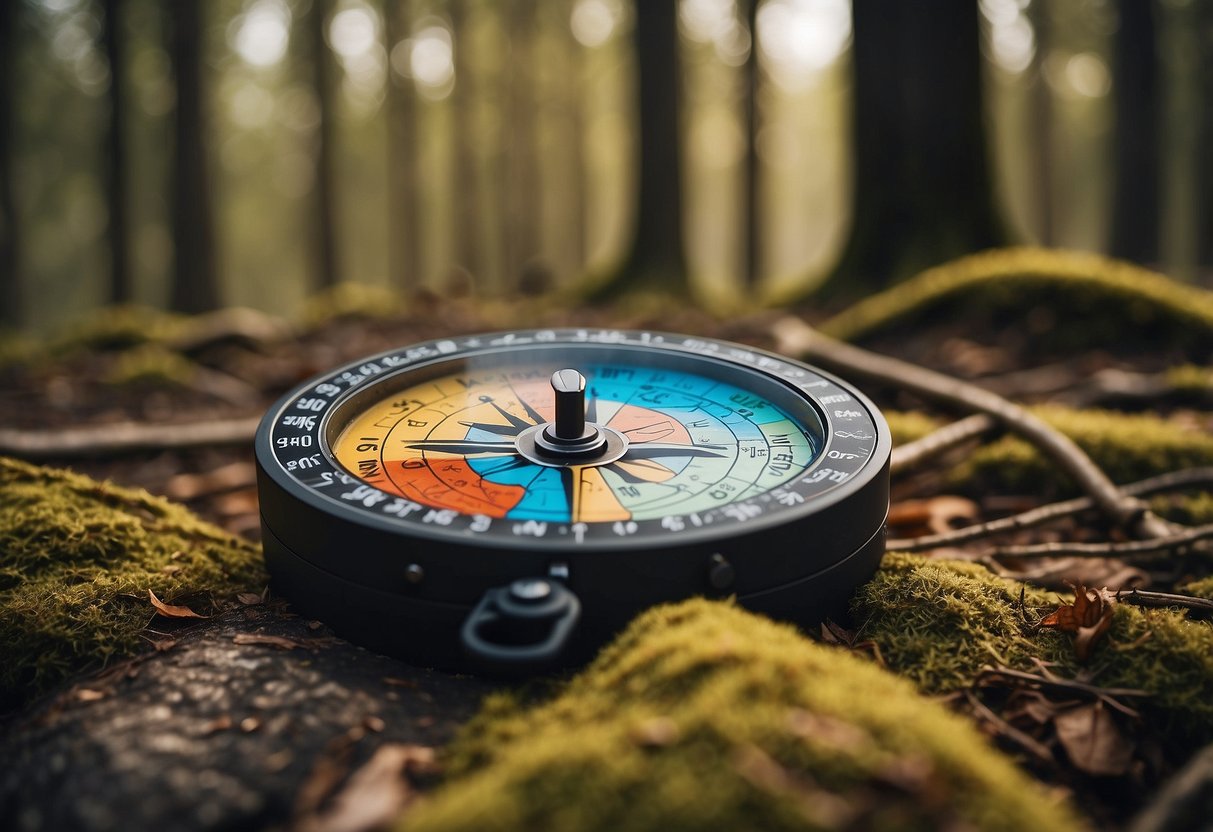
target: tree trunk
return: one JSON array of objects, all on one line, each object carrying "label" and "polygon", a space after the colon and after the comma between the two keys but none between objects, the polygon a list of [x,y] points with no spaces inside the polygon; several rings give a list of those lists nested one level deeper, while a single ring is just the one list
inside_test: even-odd
[{"label": "tree trunk", "polygon": [[[1197,197],[1195,227],[1196,237],[1199,242],[1197,254],[1198,273],[1203,283],[1208,286],[1213,276],[1213,150],[1213,90],[1213,50],[1205,48],[1198,50],[1194,57],[1195,65],[1191,70],[1197,74],[1197,87],[1199,91],[1199,102],[1196,117],[1198,131],[1196,145],[1202,151],[1198,154],[1195,174],[1197,185],[1196,191]],[[1197,43],[1208,44],[1213,36],[1213,10],[1208,3],[1198,3],[1193,6],[1196,14],[1198,30]]]},{"label": "tree trunk", "polygon": [[455,256],[458,265],[467,271],[476,286],[485,288],[486,270],[480,220],[480,181],[477,155],[475,151],[479,135],[475,122],[476,94],[472,65],[472,53],[466,21],[468,0],[453,0],[446,6],[451,19],[455,53],[455,85],[451,101],[452,125],[455,159],[454,215],[456,222]]},{"label": "tree trunk", "polygon": [[630,249],[619,272],[607,283],[596,288],[592,294],[600,297],[638,290],[666,292],[679,296],[689,295],[688,277],[683,247],[680,133],[680,97],[679,42],[676,0],[647,0],[635,6],[634,40],[638,86],[639,165],[634,234]]},{"label": "tree trunk", "polygon": [[316,0],[307,14],[307,24],[311,53],[312,83],[318,114],[314,152],[314,185],[311,202],[313,212],[311,237],[314,248],[312,254],[313,286],[316,290],[334,287],[340,281],[337,245],[337,192],[334,166],[335,134],[332,65],[332,57],[326,41],[325,30],[329,17],[331,0]]},{"label": "tree trunk", "polygon": [[761,274],[762,265],[761,168],[757,148],[757,139],[759,128],[759,110],[760,72],[756,24],[759,0],[745,0],[746,23],[751,37],[749,54],[744,66],[744,87],[746,132],[744,219],[744,283],[747,293],[752,295],[756,290]]},{"label": "tree trunk", "polygon": [[[417,227],[417,176],[416,97],[414,81],[394,69],[389,62],[389,80],[386,97],[388,139],[389,273],[392,286],[407,290],[415,289],[420,285],[422,268]],[[388,56],[407,38],[411,17],[408,0],[386,0],[384,7]]]},{"label": "tree trunk", "polygon": [[127,191],[127,156],[124,132],[126,91],[125,50],[121,16],[122,0],[104,0],[103,41],[110,72],[109,101],[109,118],[106,153],[105,181],[108,215],[108,238],[110,249],[110,301],[117,304],[133,302],[134,290],[129,261]]},{"label": "tree trunk", "polygon": [[17,127],[15,98],[18,84],[17,55],[18,38],[15,33],[22,4],[10,2],[0,2],[0,327],[18,327],[23,321],[22,278],[18,255],[19,235],[17,211],[13,180],[16,171],[15,146]]},{"label": "tree trunk", "polygon": [[1146,264],[1156,264],[1159,258],[1159,231],[1160,189],[1158,60],[1153,0],[1118,0],[1119,26],[1115,38],[1113,76],[1116,105],[1114,136],[1115,147],[1113,212],[1110,251],[1113,255]]},{"label": "tree trunk", "polygon": [[920,3],[885,3],[878,0],[855,0],[853,7],[854,127],[853,220],[849,238],[834,272],[818,290],[817,299],[848,300],[875,291],[922,268],[1002,242],[1003,230],[994,208],[983,119],[978,8],[971,0],[926,0]]},{"label": "tree trunk", "polygon": [[1045,64],[1050,51],[1053,29],[1048,9],[1042,3],[1032,3],[1026,11],[1035,34],[1035,48],[1028,72],[1030,83],[1025,141],[1030,149],[1031,189],[1030,195],[1035,214],[1034,218],[1036,241],[1044,247],[1055,244],[1056,228],[1053,196],[1054,192],[1053,104],[1052,93],[1045,74]]},{"label": "tree trunk", "polygon": [[203,0],[180,0],[167,6],[170,30],[171,59],[176,88],[176,104],[173,129],[175,142],[172,163],[172,209],[174,248],[174,271],[171,304],[176,311],[193,313],[212,310],[220,306],[220,294],[216,275],[210,177],[205,138],[207,125],[204,106],[203,13]]},{"label": "tree trunk", "polygon": [[519,286],[528,263],[539,254],[539,226],[541,191],[540,171],[537,158],[535,121],[539,110],[534,105],[535,90],[534,77],[531,71],[536,20],[534,4],[528,0],[516,0],[509,8],[508,109],[506,113],[508,144],[506,186],[502,194],[505,231],[505,285],[508,290]]}]

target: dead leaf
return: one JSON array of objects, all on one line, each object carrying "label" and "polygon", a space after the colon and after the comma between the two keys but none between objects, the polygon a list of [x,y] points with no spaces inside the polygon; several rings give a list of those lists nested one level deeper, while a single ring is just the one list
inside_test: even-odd
[{"label": "dead leaf", "polygon": [[302,642],[285,637],[268,634],[246,633],[238,633],[233,636],[233,643],[240,645],[258,645],[271,646],[286,650],[295,649],[305,649],[309,646]]},{"label": "dead leaf", "polygon": [[150,588],[148,591],[150,601],[160,615],[171,618],[198,618],[202,619],[210,617],[198,613],[186,606],[181,606],[168,604],[160,600]]},{"label": "dead leaf", "polygon": [[1061,606],[1042,620],[1040,626],[1075,633],[1075,654],[1080,662],[1087,659],[1101,637],[1111,626],[1116,600],[1114,594],[1106,588],[1091,591],[1084,585],[1072,586],[1075,597],[1074,604]]},{"label": "dead leaf", "polygon": [[251,733],[256,731],[260,727],[261,722],[258,718],[250,716],[243,719],[238,726],[243,733]]},{"label": "dead leaf", "polygon": [[1052,589],[1058,589],[1074,583],[1103,586],[1110,590],[1143,589],[1150,585],[1150,577],[1147,572],[1115,558],[1075,557],[1061,557],[1024,561],[1016,567],[1002,565],[998,572],[1001,576],[1032,583]]},{"label": "dead leaf", "polygon": [[227,730],[231,728],[233,723],[230,715],[225,714],[215,718],[204,724],[200,730],[201,736],[208,736],[217,732]]},{"label": "dead leaf", "polygon": [[384,827],[396,818],[413,797],[415,793],[407,775],[417,769],[425,769],[433,766],[435,757],[433,748],[403,744],[387,744],[380,747],[368,761],[351,775],[343,787],[333,797],[324,811],[305,819],[298,827],[306,832],[363,832]]},{"label": "dead leaf", "polygon": [[979,509],[976,503],[963,497],[945,494],[927,499],[917,499],[901,500],[891,505],[887,522],[890,529],[895,530],[898,537],[912,537],[927,534],[942,534],[978,522]]},{"label": "dead leaf", "polygon": [[261,604],[263,601],[261,594],[250,592],[242,592],[237,594],[237,600],[242,604],[249,606]]},{"label": "dead leaf", "polygon": [[107,692],[86,688],[80,688],[75,693],[75,698],[80,702],[84,703],[96,701],[105,698]]},{"label": "dead leaf", "polygon": [[1059,740],[1071,761],[1081,771],[1094,776],[1118,776],[1127,773],[1132,762],[1133,748],[1101,701],[1078,706],[1057,714],[1054,719],[1054,726]]}]

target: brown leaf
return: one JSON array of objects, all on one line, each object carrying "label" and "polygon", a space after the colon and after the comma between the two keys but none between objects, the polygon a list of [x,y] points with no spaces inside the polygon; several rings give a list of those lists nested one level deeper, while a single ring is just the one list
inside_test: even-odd
[{"label": "brown leaf", "polygon": [[425,769],[433,765],[435,757],[433,749],[421,746],[400,744],[387,744],[380,747],[368,761],[351,775],[343,787],[332,798],[327,808],[318,814],[305,818],[297,827],[306,832],[363,832],[384,827],[399,816],[400,812],[414,798],[414,790],[406,775],[418,769]]},{"label": "brown leaf", "polygon": [[251,592],[241,592],[236,595],[238,601],[242,604],[248,606],[257,605],[262,603],[263,599],[260,594]]},{"label": "brown leaf", "polygon": [[1101,701],[1082,705],[1058,713],[1054,719],[1054,725],[1059,741],[1073,764],[1083,772],[1096,776],[1117,776],[1127,773],[1132,762],[1133,748]]},{"label": "brown leaf", "polygon": [[258,645],[271,646],[286,650],[295,649],[305,649],[309,646],[302,642],[285,637],[268,634],[248,633],[238,633],[233,636],[233,643],[240,645]]},{"label": "brown leaf", "polygon": [[86,688],[76,689],[75,696],[78,702],[93,702],[105,698],[107,692]]},{"label": "brown leaf", "polygon": [[188,607],[168,604],[160,600],[150,588],[148,591],[150,601],[160,615],[171,618],[208,618],[209,616],[201,615]]},{"label": "brown leaf", "polygon": [[1075,633],[1075,654],[1080,661],[1086,661],[1098,641],[1111,625],[1116,600],[1114,594],[1107,589],[1091,590],[1084,585],[1072,586],[1075,596],[1074,604],[1061,606],[1042,620],[1039,625]]}]

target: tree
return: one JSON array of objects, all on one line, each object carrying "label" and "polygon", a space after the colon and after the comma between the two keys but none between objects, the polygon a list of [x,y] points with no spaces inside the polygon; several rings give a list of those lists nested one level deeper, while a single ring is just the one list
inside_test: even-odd
[{"label": "tree", "polygon": [[816,299],[848,300],[880,288],[919,269],[973,251],[999,244],[1003,239],[1003,227],[995,211],[983,121],[978,6],[970,0],[926,0],[916,3],[887,3],[876,0],[855,0],[853,5],[854,131],[853,216],[849,237],[833,272],[817,290]]},{"label": "tree", "polygon": [[215,265],[212,200],[206,141],[207,125],[204,102],[205,94],[203,48],[203,0],[179,0],[167,5],[171,64],[176,88],[176,103],[173,121],[174,148],[171,165],[171,206],[174,246],[174,266],[171,306],[178,311],[193,313],[219,308],[221,301]]},{"label": "tree", "polygon": [[487,272],[480,228],[478,162],[475,149],[479,133],[474,123],[476,96],[471,44],[467,23],[469,0],[451,0],[447,7],[451,20],[454,46],[455,82],[451,103],[453,144],[455,156],[455,184],[453,197],[456,226],[455,254],[457,265],[465,269],[477,284],[483,287]]},{"label": "tree", "polygon": [[677,0],[646,0],[635,5],[634,43],[638,86],[638,182],[632,242],[618,272],[591,290],[592,298],[642,289],[686,296],[689,290],[682,231],[682,185],[679,120],[680,116],[680,75],[678,53]]},{"label": "tree", "polygon": [[761,167],[757,147],[757,139],[759,128],[759,99],[761,76],[758,55],[757,28],[757,12],[760,0],[746,0],[743,6],[746,16],[746,23],[750,37],[750,49],[743,68],[746,133],[744,215],[744,283],[751,293],[758,284],[762,266]]},{"label": "tree", "polygon": [[506,289],[517,287],[529,263],[540,251],[541,172],[537,156],[535,121],[539,110],[535,105],[535,88],[533,71],[536,18],[535,4],[529,0],[514,0],[508,7],[508,32],[509,36],[507,109],[505,113],[507,144],[505,186],[501,192],[504,227],[506,232],[504,264]]},{"label": "tree", "polygon": [[332,55],[327,43],[326,30],[332,0],[315,0],[306,15],[313,93],[317,106],[318,121],[314,141],[313,155],[312,226],[310,236],[314,249],[312,253],[313,288],[323,289],[335,286],[340,280],[337,239],[337,191],[334,167],[335,135],[332,65]]},{"label": "tree", "polygon": [[384,28],[389,58],[389,80],[386,97],[386,112],[388,136],[388,253],[389,273],[392,285],[402,289],[416,288],[420,284],[421,263],[417,217],[417,173],[416,94],[413,79],[397,70],[396,64],[402,61],[407,65],[409,55],[395,50],[407,50],[408,0],[386,0]]},{"label": "tree", "polygon": [[135,296],[129,261],[127,189],[127,147],[124,136],[126,71],[125,66],[125,40],[122,33],[121,0],[104,0],[103,42],[110,73],[110,82],[108,94],[109,118],[106,140],[105,184],[108,214],[108,237],[110,252],[110,302],[115,303],[130,303]]},{"label": "tree", "polygon": [[1156,44],[1156,26],[1153,0],[1118,0],[1119,27],[1116,34],[1113,61],[1113,77],[1116,106],[1114,130],[1114,192],[1110,253],[1145,264],[1157,263],[1159,255],[1159,226],[1160,191],[1158,54]]},{"label": "tree", "polygon": [[16,167],[14,145],[16,130],[15,97],[19,74],[17,70],[17,26],[22,3],[0,2],[0,326],[15,327],[22,322],[22,284],[20,271],[18,219],[13,180]]}]

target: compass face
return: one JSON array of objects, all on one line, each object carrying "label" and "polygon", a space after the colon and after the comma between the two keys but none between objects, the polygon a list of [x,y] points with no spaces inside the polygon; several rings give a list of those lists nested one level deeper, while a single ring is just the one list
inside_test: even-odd
[{"label": "compass face", "polygon": [[[260,466],[296,506],[416,537],[492,549],[526,547],[634,549],[708,541],[792,522],[865,487],[888,460],[888,433],[875,409],[854,389],[805,365],[725,342],[656,333],[607,330],[547,330],[434,341],[377,356],[318,378],[286,397],[265,419],[256,444]],[[262,505],[268,527],[277,534],[295,518],[275,519]],[[883,521],[883,512],[866,532],[870,537]],[[557,436],[562,418],[572,438]],[[564,392],[554,373],[575,385]]]},{"label": "compass face", "polygon": [[617,362],[580,364],[586,383],[585,420],[622,436],[627,448],[615,459],[551,460],[520,450],[517,438],[528,428],[553,422],[555,415],[551,360],[493,369],[464,369],[402,388],[359,410],[340,431],[332,447],[334,457],[348,472],[380,490],[432,508],[497,519],[565,523],[625,522],[704,513],[766,493],[802,474],[818,457],[823,435],[817,414],[805,406],[794,416],[761,392],[698,373],[639,365],[622,354]]}]

